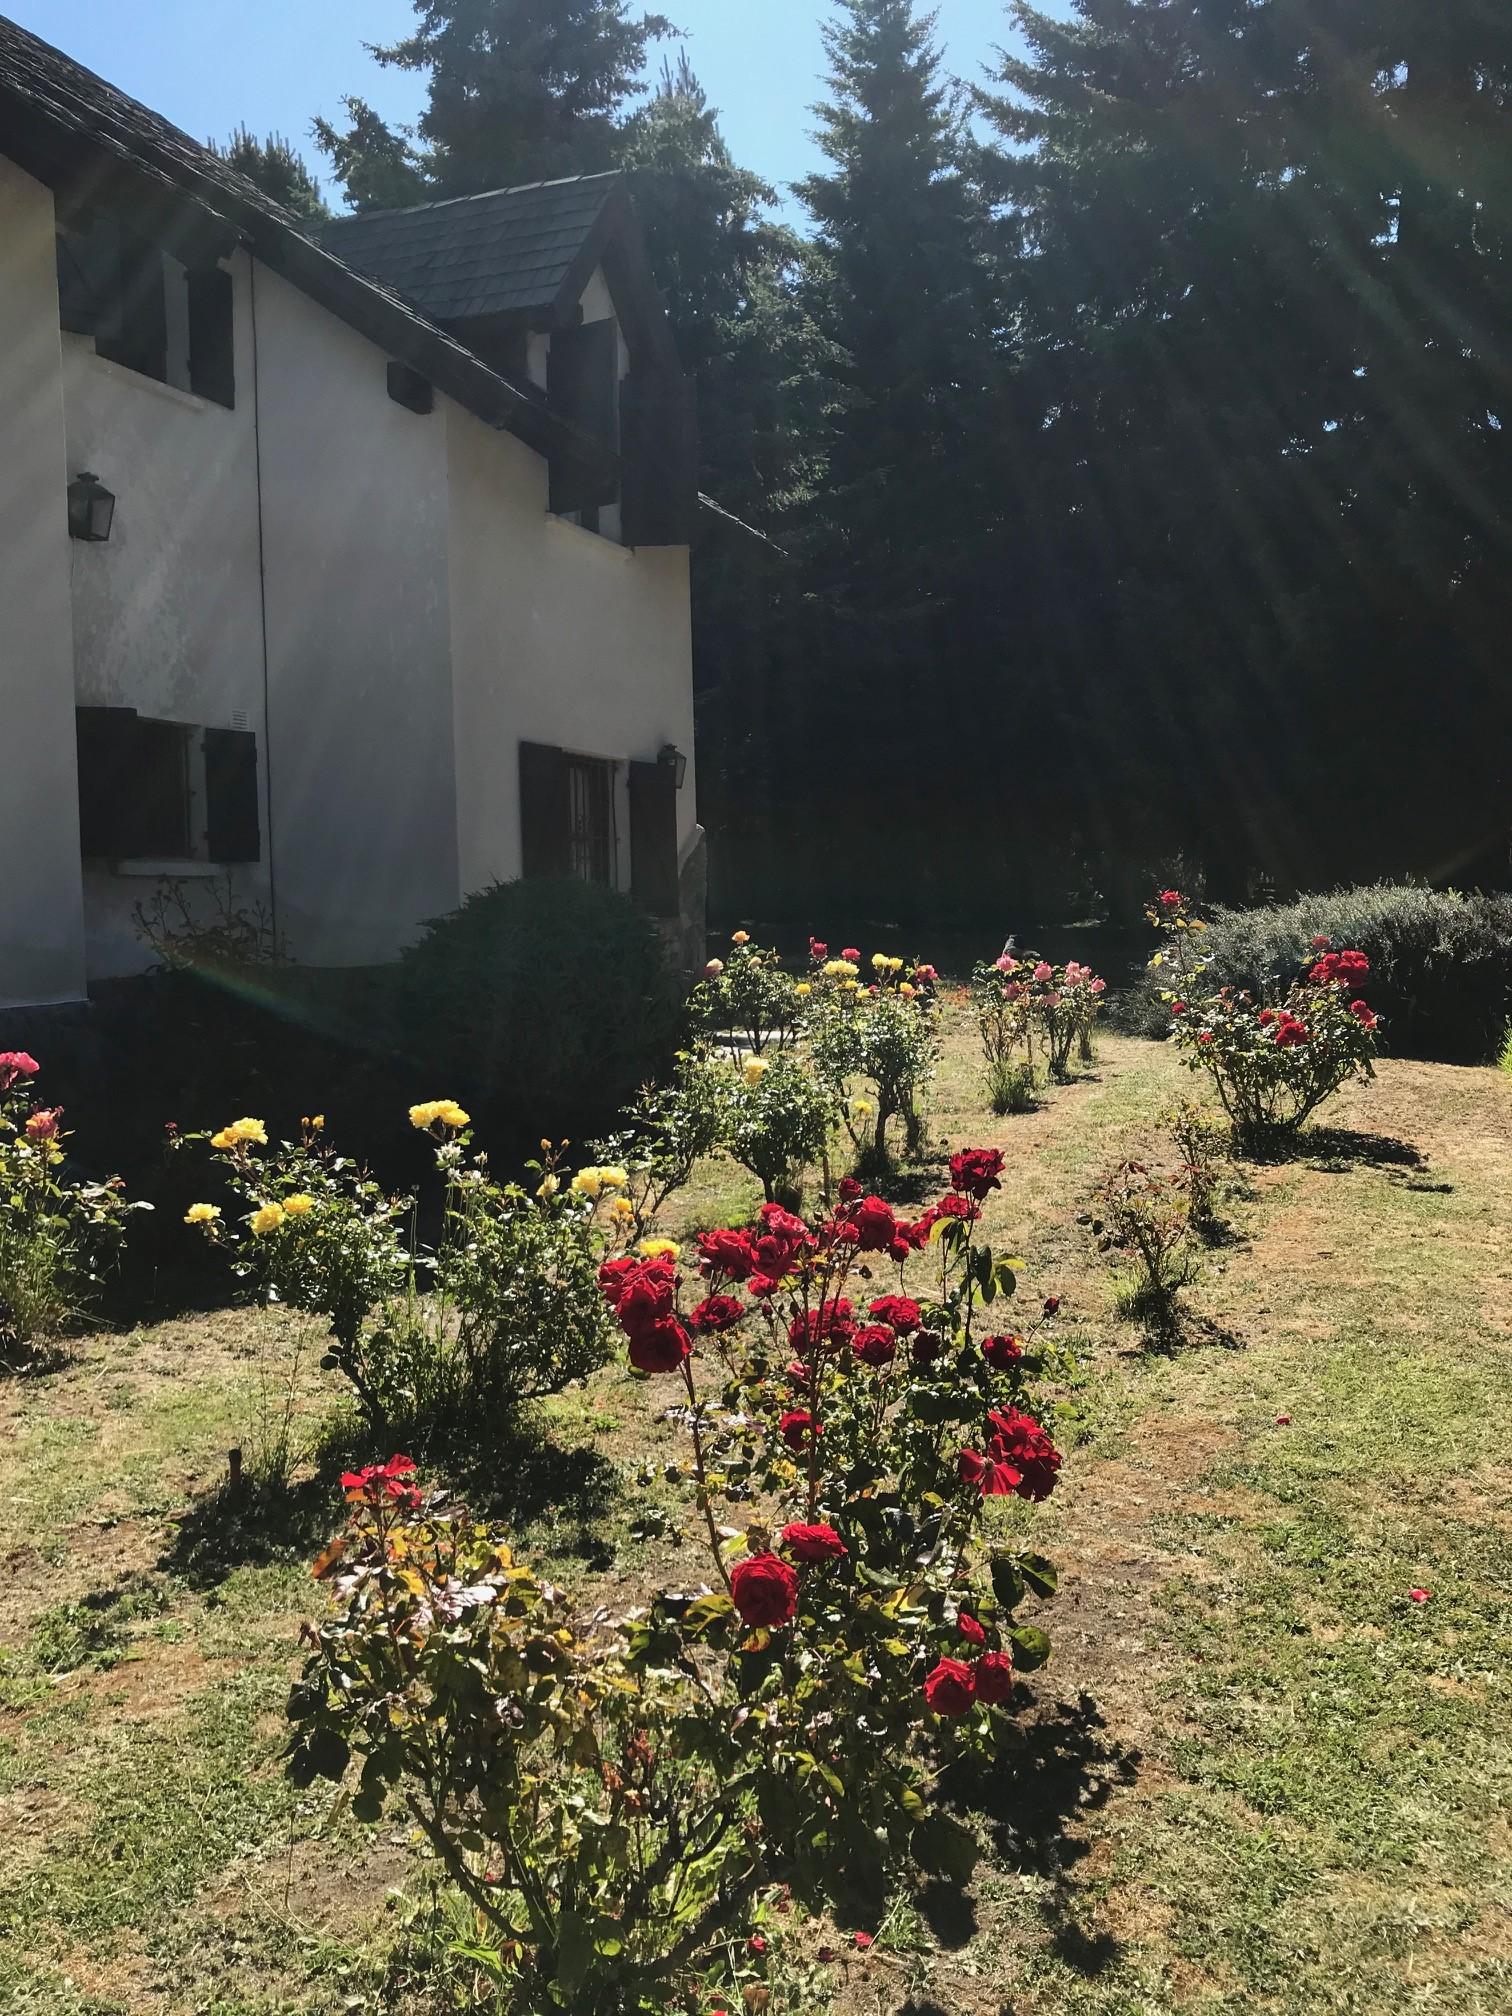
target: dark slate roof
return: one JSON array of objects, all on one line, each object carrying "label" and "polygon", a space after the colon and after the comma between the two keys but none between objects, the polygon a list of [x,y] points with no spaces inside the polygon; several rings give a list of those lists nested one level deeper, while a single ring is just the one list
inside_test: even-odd
[{"label": "dark slate roof", "polygon": [[512,383],[443,330],[416,305],[315,242],[296,219],[206,147],[39,38],[0,15],[0,151],[58,192],[61,200],[126,200],[158,211],[164,230],[181,234],[185,247],[211,257],[222,256],[239,244],[393,357],[412,366],[480,418],[516,433],[543,453],[568,446],[592,462],[602,451],[547,410],[535,394]]},{"label": "dark slate roof", "polygon": [[477,317],[549,311],[561,305],[565,290],[580,292],[624,189],[621,175],[612,172],[498,190],[409,208],[335,218],[321,228],[321,242],[349,263],[387,283],[441,323],[453,323]]}]

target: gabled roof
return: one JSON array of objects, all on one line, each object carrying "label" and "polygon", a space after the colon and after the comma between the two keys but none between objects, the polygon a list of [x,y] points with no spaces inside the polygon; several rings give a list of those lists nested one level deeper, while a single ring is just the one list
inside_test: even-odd
[{"label": "gabled roof", "polygon": [[617,171],[504,189],[407,208],[335,218],[321,228],[321,242],[352,265],[379,278],[417,304],[437,322],[452,323],[481,317],[552,314],[577,301],[624,206],[624,180]]},{"label": "gabled roof", "polygon": [[484,421],[515,433],[543,454],[565,449],[594,466],[605,451],[447,333],[419,307],[314,241],[297,220],[213,152],[47,43],[0,15],[0,151],[55,191],[61,207],[129,203],[153,218],[165,238],[193,260],[223,257],[239,244],[399,362],[406,362]]}]

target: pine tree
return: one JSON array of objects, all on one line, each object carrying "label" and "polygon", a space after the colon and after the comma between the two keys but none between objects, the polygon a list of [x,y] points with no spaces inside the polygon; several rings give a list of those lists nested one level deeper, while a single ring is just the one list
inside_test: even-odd
[{"label": "pine tree", "polygon": [[355,208],[380,207],[407,169],[425,194],[400,198],[415,201],[598,171],[615,166],[620,118],[627,103],[643,89],[640,80],[650,42],[675,32],[661,14],[630,14],[626,0],[416,0],[417,27],[410,37],[372,50],[381,63],[426,77],[428,101],[413,135],[389,129],[361,100],[346,101],[351,124],[344,133],[317,122],[317,131]]},{"label": "pine tree", "polygon": [[834,356],[824,474],[818,504],[816,551],[821,575],[857,611],[895,615],[900,599],[918,610],[949,594],[965,549],[978,550],[984,521],[980,448],[994,374],[994,323],[981,208],[962,168],[964,132],[941,74],[932,14],[917,15],[911,0],[838,0],[839,18],[823,25],[831,96],[816,108],[819,144],[831,166],[796,185],[817,227],[812,313]]},{"label": "pine tree", "polygon": [[321,192],[321,185],[289,142],[276,132],[261,141],[244,125],[237,128],[226,143],[209,142],[211,149],[265,194],[296,215],[311,221],[323,220],[330,214]]},{"label": "pine tree", "polygon": [[[1506,346],[1506,151],[1483,143],[1504,128],[1507,30],[1471,0],[1424,9],[1392,0],[1077,0],[1069,22],[1015,4],[1028,55],[1003,61],[1001,94],[979,100],[1008,142],[988,164],[1005,209],[1005,274],[1025,353],[1022,383],[1039,423],[1038,634],[1066,720],[1082,727],[1067,745],[1116,832],[1141,832],[1150,846],[1199,843],[1221,890],[1240,896],[1257,871],[1285,885],[1410,865],[1465,849],[1493,794],[1484,789],[1458,840],[1427,841],[1422,819],[1455,796],[1440,790],[1406,822],[1383,778],[1418,775],[1430,749],[1465,748],[1475,714],[1505,718],[1474,665],[1484,620],[1457,574],[1505,515],[1484,459],[1506,471],[1492,393]],[[1464,709],[1449,739],[1426,720],[1423,666],[1434,636],[1459,673],[1432,704]],[[1432,113],[1414,125],[1412,71],[1444,63],[1461,90],[1456,112],[1435,85]],[[1466,179],[1471,132],[1482,135],[1479,184]]]}]

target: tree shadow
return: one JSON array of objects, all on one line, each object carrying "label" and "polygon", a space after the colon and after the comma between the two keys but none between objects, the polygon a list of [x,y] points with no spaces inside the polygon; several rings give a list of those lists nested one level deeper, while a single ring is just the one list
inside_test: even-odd
[{"label": "tree shadow", "polygon": [[176,1521],[172,1540],[157,1565],[200,1592],[219,1586],[236,1568],[264,1566],[309,1557],[340,1520],[340,1499],[334,1474],[324,1470],[311,1478],[276,1483],[258,1478],[226,1479],[198,1498]]},{"label": "tree shadow", "polygon": [[[995,1861],[1038,1878],[1047,1886],[1040,1907],[1051,1935],[1052,1950],[1067,1965],[1089,1979],[1104,1973],[1121,1958],[1122,1944],[1106,1931],[1089,1931],[1081,1921],[1076,1867],[1089,1854],[1090,1844],[1071,1830],[1074,1823],[1104,1807],[1116,1792],[1134,1785],[1143,1758],[1138,1750],[1113,1738],[1096,1700],[1083,1691],[1074,1701],[1063,1700],[1018,1724],[994,1764],[963,1762],[948,1773],[943,1787],[954,1804],[986,1824]],[[919,1899],[921,1911],[943,1947],[961,1947],[975,1930],[975,1911],[954,1885],[931,1885]],[[1022,1686],[1014,1698],[1027,1707],[1034,1697]]]},{"label": "tree shadow", "polygon": [[1301,1161],[1316,1164],[1332,1174],[1357,1166],[1423,1170],[1429,1166],[1418,1147],[1395,1136],[1344,1127],[1315,1126],[1293,1133],[1282,1131],[1243,1143],[1244,1158],[1259,1164],[1278,1165]]},{"label": "tree shadow", "polygon": [[1167,1306],[1145,1314],[1145,1328],[1137,1348],[1145,1356],[1173,1357],[1191,1351],[1207,1348],[1241,1351],[1248,1349],[1247,1339],[1212,1316],[1193,1311],[1174,1298]]}]

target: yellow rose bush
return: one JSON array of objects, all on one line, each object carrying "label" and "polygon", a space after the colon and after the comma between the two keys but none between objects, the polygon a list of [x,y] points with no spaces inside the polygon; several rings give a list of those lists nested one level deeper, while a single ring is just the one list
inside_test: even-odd
[{"label": "yellow rose bush", "polygon": [[349,1380],[370,1429],[449,1435],[504,1430],[521,1406],[593,1371],[609,1353],[609,1333],[595,1290],[595,1274],[607,1243],[594,1224],[594,1197],[629,1181],[625,1170],[595,1169],[591,1191],[562,1184],[553,1163],[533,1165],[534,1185],[499,1184],[470,1143],[468,1113],[453,1100],[439,1099],[411,1107],[410,1122],[430,1139],[443,1194],[439,1235],[433,1247],[418,1240],[414,1196],[389,1196],[359,1165],[336,1151],[319,1118],[303,1122],[298,1140],[272,1143],[261,1120],[241,1119],[208,1138],[237,1209],[206,1202],[191,1206],[186,1221],[227,1254],[235,1273],[253,1296],[326,1320],[330,1343],[323,1364]]}]

